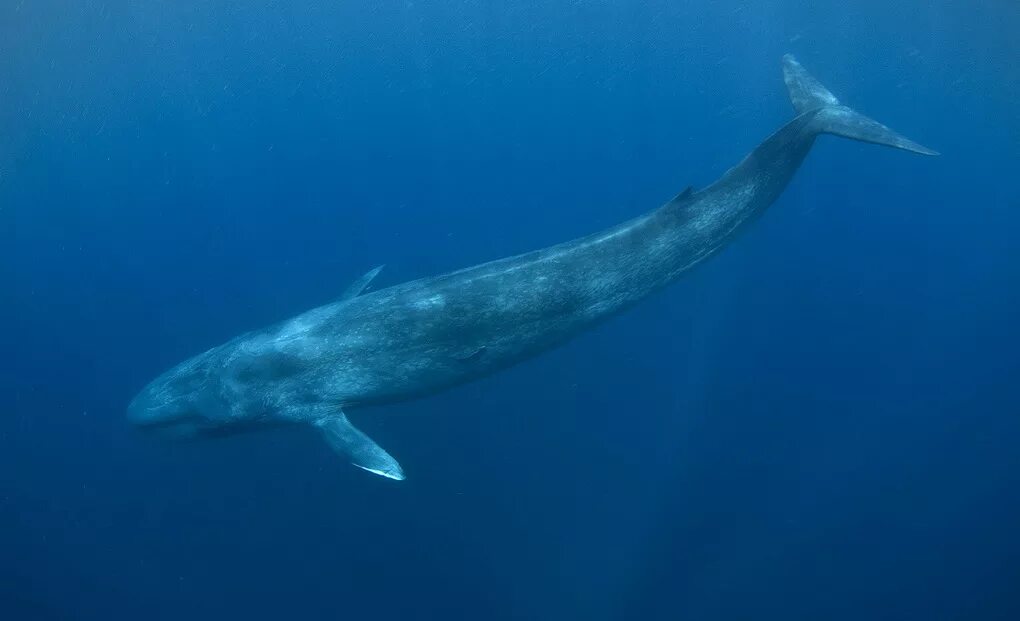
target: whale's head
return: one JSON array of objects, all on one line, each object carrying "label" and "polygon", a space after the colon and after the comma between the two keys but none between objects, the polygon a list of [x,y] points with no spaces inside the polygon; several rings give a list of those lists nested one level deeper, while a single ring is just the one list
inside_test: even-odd
[{"label": "whale's head", "polygon": [[225,429],[232,420],[230,409],[224,401],[219,375],[216,371],[216,361],[215,350],[211,350],[171,369],[150,382],[131,402],[127,412],[129,421],[141,429],[179,438],[184,438],[215,434]]}]

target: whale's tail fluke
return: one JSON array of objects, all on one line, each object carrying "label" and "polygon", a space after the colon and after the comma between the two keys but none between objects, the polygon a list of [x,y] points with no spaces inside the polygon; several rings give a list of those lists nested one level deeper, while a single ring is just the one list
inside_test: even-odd
[{"label": "whale's tail fluke", "polygon": [[796,110],[800,114],[816,111],[814,119],[819,132],[828,133],[862,141],[889,146],[925,155],[938,155],[937,152],[910,140],[887,127],[859,113],[844,105],[816,79],[808,73],[792,55],[787,54],[783,59],[784,80],[787,86],[791,100]]}]

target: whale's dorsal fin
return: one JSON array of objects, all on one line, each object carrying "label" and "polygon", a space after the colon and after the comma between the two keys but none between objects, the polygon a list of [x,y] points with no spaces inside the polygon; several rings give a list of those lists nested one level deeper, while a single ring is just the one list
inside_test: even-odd
[{"label": "whale's dorsal fin", "polygon": [[398,462],[370,438],[355,427],[348,419],[341,409],[334,414],[316,420],[312,423],[322,432],[325,439],[334,451],[350,460],[352,464],[369,472],[395,480],[403,480],[405,476]]},{"label": "whale's dorsal fin", "polygon": [[693,186],[688,186],[682,191],[673,198],[668,204],[675,205],[686,201],[693,196],[694,192]]},{"label": "whale's dorsal fin", "polygon": [[679,213],[683,211],[688,204],[690,204],[691,200],[694,195],[694,190],[693,186],[688,186],[682,191],[660,208],[664,211],[671,213]]},{"label": "whale's dorsal fin", "polygon": [[374,268],[362,276],[351,284],[336,301],[346,301],[360,295],[370,283],[379,273],[385,265],[381,265]]}]

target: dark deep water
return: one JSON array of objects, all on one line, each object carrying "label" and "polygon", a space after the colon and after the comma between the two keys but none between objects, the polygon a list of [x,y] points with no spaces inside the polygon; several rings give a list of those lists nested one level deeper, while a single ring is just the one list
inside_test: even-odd
[{"label": "dark deep water", "polygon": [[[1020,5],[1012,1],[550,2],[23,2],[7,0],[0,9],[0,619],[1020,619],[1020,192],[1016,181],[1020,160]],[[329,301],[372,265],[386,263],[378,287],[532,249],[597,230],[660,204],[688,184],[707,185],[792,115],[778,64],[788,50],[848,104],[944,154],[932,159],[824,136],[786,193],[747,235],[663,294],[560,349],[488,379],[428,399],[353,413],[352,418],[402,462],[409,480],[395,484],[346,465],[313,433],[285,431],[178,445],[143,436],[124,422],[125,404],[146,381],[180,360],[236,335]]]}]

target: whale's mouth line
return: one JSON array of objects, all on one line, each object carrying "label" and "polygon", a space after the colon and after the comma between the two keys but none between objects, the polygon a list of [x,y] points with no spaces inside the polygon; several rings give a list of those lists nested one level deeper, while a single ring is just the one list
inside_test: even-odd
[{"label": "whale's mouth line", "polygon": [[198,417],[192,416],[180,417],[164,419],[144,419],[134,421],[134,425],[139,428],[146,429],[157,429],[171,427],[186,423],[192,423],[196,422]]},{"label": "whale's mouth line", "polygon": [[201,431],[205,428],[206,418],[196,414],[188,414],[171,417],[161,418],[141,418],[133,421],[135,427],[141,430],[163,433],[170,435],[191,435]]}]

